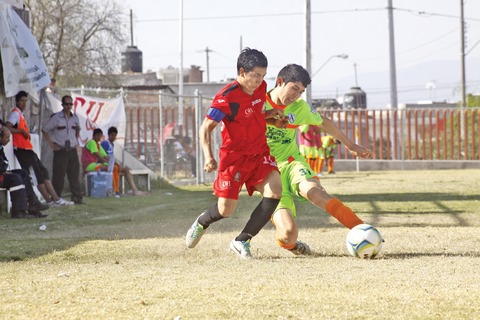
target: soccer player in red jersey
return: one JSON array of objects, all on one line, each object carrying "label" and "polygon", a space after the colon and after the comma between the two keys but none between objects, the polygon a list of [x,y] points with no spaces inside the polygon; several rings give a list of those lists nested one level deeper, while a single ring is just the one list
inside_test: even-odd
[{"label": "soccer player in red jersey", "polygon": [[[266,141],[266,119],[273,118],[284,118],[281,110],[275,109],[265,112],[266,82],[263,80],[266,74],[268,62],[264,54],[258,50],[247,48],[240,53],[237,62],[237,78],[219,91],[215,97],[200,128],[199,136],[205,159],[204,171],[211,172],[218,169],[218,174],[213,187],[218,201],[199,216],[188,231],[186,237],[186,244],[189,249],[196,246],[207,229],[212,223],[230,216],[236,208],[241,187],[245,185],[250,196],[255,190],[262,194],[262,200],[252,213],[250,220],[242,231],[230,244],[230,249],[236,253],[242,258],[251,258],[250,247],[250,241],[263,227],[269,220],[277,205],[282,193],[280,175],[275,160],[270,154],[270,150]],[[212,139],[211,132],[221,123],[222,143],[219,154],[219,163],[215,160],[212,150]]]}]

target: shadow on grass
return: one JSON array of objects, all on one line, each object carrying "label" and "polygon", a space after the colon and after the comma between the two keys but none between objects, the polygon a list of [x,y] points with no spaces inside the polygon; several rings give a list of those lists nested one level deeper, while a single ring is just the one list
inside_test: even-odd
[{"label": "shadow on grass", "polygon": [[[97,199],[85,198],[86,204],[48,210],[49,217],[45,219],[24,220],[0,219],[0,262],[26,260],[59,251],[64,251],[85,241],[98,240],[114,240],[160,238],[183,238],[186,232],[198,215],[214,203],[216,199],[210,187],[200,187],[187,190],[176,188],[158,189],[143,197],[133,197]],[[405,216],[405,221],[384,224],[390,226],[404,226],[413,224],[406,217],[412,214],[436,214],[453,216],[456,222],[451,224],[435,224],[435,226],[469,226],[468,222],[458,216],[465,211],[454,208],[447,203],[451,201],[472,201],[479,200],[479,196],[469,195],[465,196],[445,193],[412,193],[400,194],[380,193],[345,195],[338,196],[346,205],[364,202],[371,208],[369,222],[379,226],[383,214],[396,214]],[[242,191],[237,209],[231,218],[222,220],[210,227],[207,233],[230,232],[240,232],[260,200],[260,196],[248,197]],[[328,214],[308,203],[301,203],[297,208],[299,213],[298,222],[300,228],[344,228],[340,223],[333,221]],[[387,202],[402,202],[407,206],[403,213],[384,209]],[[408,206],[413,202],[433,204],[435,210],[411,210]],[[415,226],[431,226],[428,222],[422,223],[413,222]],[[45,231],[39,231],[39,227],[44,224],[48,227]],[[273,228],[270,223],[266,228]]]},{"label": "shadow on grass", "polygon": [[417,252],[413,253],[399,253],[391,254],[389,253],[384,255],[379,258],[384,259],[405,259],[423,257],[472,257],[476,258],[480,257],[480,253],[478,252],[470,252],[454,253],[436,252],[438,253],[424,252]]},{"label": "shadow on grass", "polygon": [[391,202],[406,202],[419,201],[423,202],[427,201],[431,202],[446,201],[476,201],[480,200],[480,195],[464,195],[448,193],[428,192],[422,192],[418,193],[383,193],[351,194],[343,194],[339,196],[343,202],[370,202],[374,201]]}]

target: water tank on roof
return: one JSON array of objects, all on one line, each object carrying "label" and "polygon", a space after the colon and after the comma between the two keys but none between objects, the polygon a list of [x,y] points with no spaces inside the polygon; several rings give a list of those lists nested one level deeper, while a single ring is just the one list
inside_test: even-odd
[{"label": "water tank on roof", "polygon": [[347,92],[344,96],[344,101],[343,108],[346,109],[366,109],[367,105],[366,93],[359,87],[351,87],[349,92]]},{"label": "water tank on roof", "polygon": [[140,50],[135,46],[128,46],[125,52],[122,52],[122,56],[121,60],[122,66],[122,73],[130,72],[141,73],[143,72],[143,55],[141,50]]}]

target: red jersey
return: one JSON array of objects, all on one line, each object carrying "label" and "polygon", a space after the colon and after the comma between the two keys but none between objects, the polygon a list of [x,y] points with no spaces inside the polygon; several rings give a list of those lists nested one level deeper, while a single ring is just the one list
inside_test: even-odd
[{"label": "red jersey", "polygon": [[[220,110],[224,115],[221,121],[222,145],[220,148],[220,161],[219,170],[223,170],[231,164],[245,155],[260,155],[269,154],[269,148],[266,141],[265,100],[266,94],[266,82],[264,81],[255,91],[253,95],[249,95],[244,92],[236,80],[227,85],[218,92],[212,103],[211,108]],[[218,121],[218,118],[210,117],[210,110],[207,118]]]}]

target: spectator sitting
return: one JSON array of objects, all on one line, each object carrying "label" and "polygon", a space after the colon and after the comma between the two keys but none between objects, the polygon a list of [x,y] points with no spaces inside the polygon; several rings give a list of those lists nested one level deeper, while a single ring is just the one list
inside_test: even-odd
[{"label": "spectator sitting", "polygon": [[30,140],[30,135],[28,126],[23,114],[27,104],[28,98],[28,94],[24,91],[20,91],[16,96],[16,106],[11,112],[6,123],[6,125],[12,134],[13,138],[14,153],[21,167],[28,172],[31,166],[33,170],[38,183],[37,187],[43,197],[49,206],[66,205],[73,205],[75,202],[68,201],[58,196],[53,187],[48,175],[48,171],[42,163],[37,155],[33,150],[33,146]]},{"label": "spectator sitting", "polygon": [[102,171],[108,171],[109,163],[109,158],[103,147],[99,144],[103,137],[103,131],[98,128],[93,131],[93,138],[86,143],[82,150],[82,154],[81,159],[82,165],[85,172]]},{"label": "spectator sitting", "polygon": [[196,177],[196,154],[195,150],[192,146],[192,140],[190,137],[186,136],[183,138],[182,145],[184,153],[184,157],[190,161],[191,165],[191,171],[192,177]]},{"label": "spectator sitting", "polygon": [[[8,128],[0,124],[0,186],[9,190],[12,204],[11,218],[43,218],[49,216],[41,213],[41,210],[45,210],[49,208],[49,206],[41,204],[34,192],[28,173],[24,169],[12,170],[8,170],[9,166],[9,162],[4,151],[4,146],[7,145],[10,140],[10,132]],[[27,210],[27,199],[29,205]]]},{"label": "spectator sitting", "polygon": [[130,186],[133,195],[137,196],[142,194],[137,188],[134,181],[129,168],[121,165],[115,162],[114,149],[114,142],[116,139],[118,132],[117,127],[110,127],[108,130],[108,139],[101,142],[101,146],[107,154],[109,158],[109,164],[108,171],[112,172],[113,178],[112,182],[114,191],[116,197],[120,197],[119,187],[120,173],[126,177],[127,181]]},{"label": "spectator sitting", "polygon": [[174,147],[177,161],[186,161],[188,160],[187,155],[181,142],[180,141],[180,136],[176,135],[175,138],[174,143]]}]

